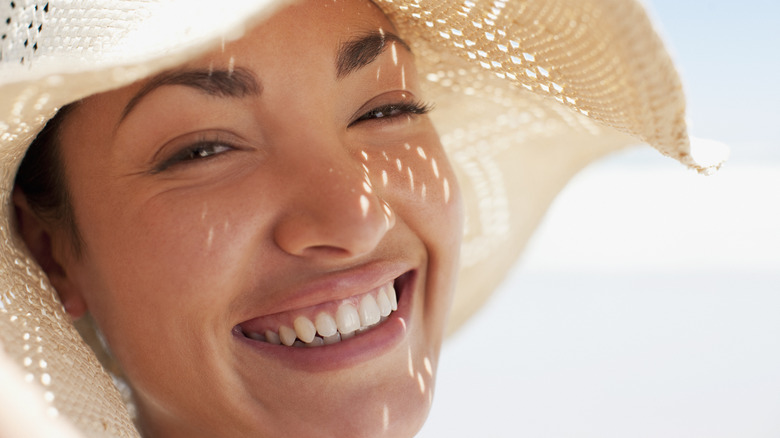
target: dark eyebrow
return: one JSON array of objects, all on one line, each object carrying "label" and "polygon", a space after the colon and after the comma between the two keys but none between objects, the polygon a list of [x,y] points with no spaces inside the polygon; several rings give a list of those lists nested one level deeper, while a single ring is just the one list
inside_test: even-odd
[{"label": "dark eyebrow", "polygon": [[176,70],[162,73],[154,77],[141,88],[130,100],[125,107],[120,118],[120,123],[146,95],[163,86],[174,85],[181,85],[193,88],[210,96],[225,97],[242,97],[258,95],[262,92],[261,84],[252,72],[243,68],[235,68],[231,70]]},{"label": "dark eyebrow", "polygon": [[398,36],[392,33],[381,31],[374,31],[343,43],[339,47],[336,59],[337,78],[341,79],[359,69],[371,63],[381,54],[388,48],[388,42],[395,42],[411,53],[411,50],[408,44]]}]

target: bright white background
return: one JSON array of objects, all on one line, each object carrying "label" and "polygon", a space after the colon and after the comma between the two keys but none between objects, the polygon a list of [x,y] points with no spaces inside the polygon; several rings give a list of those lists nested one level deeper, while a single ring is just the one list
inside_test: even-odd
[{"label": "bright white background", "polygon": [[653,0],[650,6],[680,68],[687,92],[692,135],[728,142],[732,149],[732,160],[716,176],[702,177],[646,148],[630,150],[593,165],[580,174],[558,198],[514,272],[484,310],[444,345],[433,412],[419,438],[526,437],[530,438],[681,437],[780,438],[780,120],[780,56],[780,1],[701,1]]}]

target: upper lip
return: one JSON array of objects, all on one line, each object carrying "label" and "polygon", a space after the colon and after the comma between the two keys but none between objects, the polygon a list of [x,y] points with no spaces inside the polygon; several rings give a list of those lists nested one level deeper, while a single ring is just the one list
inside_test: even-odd
[{"label": "upper lip", "polygon": [[260,317],[301,309],[366,293],[381,286],[391,282],[414,268],[411,264],[404,262],[392,262],[381,261],[367,263],[359,266],[325,274],[300,286],[289,289],[277,301],[267,304],[263,302],[261,313],[250,314],[244,321]]}]

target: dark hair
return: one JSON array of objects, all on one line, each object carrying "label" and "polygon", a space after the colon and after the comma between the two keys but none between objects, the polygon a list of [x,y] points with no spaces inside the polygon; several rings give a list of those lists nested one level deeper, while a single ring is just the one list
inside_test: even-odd
[{"label": "dark hair", "polygon": [[61,227],[70,235],[71,244],[76,256],[80,256],[83,244],[76,222],[68,190],[59,142],[59,136],[63,122],[72,108],[72,103],[61,108],[46,124],[30,145],[20,165],[15,178],[15,186],[19,188],[26,198],[29,206],[40,219]]}]

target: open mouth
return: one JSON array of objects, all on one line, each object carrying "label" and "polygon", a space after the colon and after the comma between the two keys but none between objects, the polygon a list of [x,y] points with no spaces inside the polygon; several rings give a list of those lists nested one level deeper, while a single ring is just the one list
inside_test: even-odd
[{"label": "open mouth", "polygon": [[398,302],[412,272],[407,272],[394,280],[365,293],[344,299],[290,312],[254,319],[240,324],[235,328],[245,337],[255,341],[291,347],[319,347],[339,343],[373,329],[389,318],[398,308]]}]

